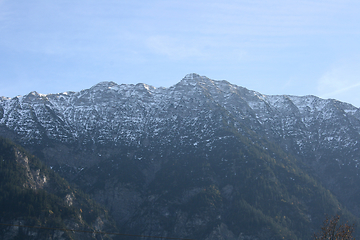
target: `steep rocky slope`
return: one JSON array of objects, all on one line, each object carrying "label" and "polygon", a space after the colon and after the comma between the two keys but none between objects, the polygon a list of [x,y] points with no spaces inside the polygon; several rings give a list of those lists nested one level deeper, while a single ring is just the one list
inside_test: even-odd
[{"label": "steep rocky slope", "polygon": [[[1,223],[0,228],[0,238],[5,240],[14,239],[112,239],[108,236],[104,236],[96,234],[77,233],[67,231],[44,229],[40,227],[49,228],[65,228],[83,231],[91,231],[116,230],[114,223],[109,219],[106,210],[99,206],[86,195],[75,189],[51,170],[46,168],[39,160],[8,140],[0,138],[0,210],[1,214],[0,219]],[[24,226],[35,226],[36,228],[19,227],[19,225]]]}]

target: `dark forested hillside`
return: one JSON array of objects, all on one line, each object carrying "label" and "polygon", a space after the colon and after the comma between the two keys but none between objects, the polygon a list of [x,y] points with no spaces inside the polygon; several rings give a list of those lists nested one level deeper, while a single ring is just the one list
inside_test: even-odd
[{"label": "dark forested hillside", "polygon": [[[72,187],[63,179],[45,166],[36,158],[25,151],[25,150],[6,139],[0,137],[0,210],[1,214],[0,219],[2,224],[31,226],[49,228],[67,228],[71,229],[92,231],[106,229],[114,231],[114,226],[109,218],[106,210],[97,204],[81,191]],[[24,228],[20,228],[13,226],[0,225],[0,239],[90,239],[96,237],[89,234],[81,234],[59,231],[39,229]]]},{"label": "dark forested hillside", "polygon": [[351,222],[356,221],[356,217],[349,213],[330,191],[324,188],[321,184],[298,167],[296,158],[287,155],[279,148],[263,139],[261,146],[235,133],[227,132],[224,139],[225,128],[221,135],[213,136],[218,142],[210,144],[206,141],[184,148],[170,149],[166,155],[160,156],[165,150],[159,145],[156,152],[150,153],[143,148],[126,150],[120,155],[110,156],[97,164],[81,171],[73,181],[94,197],[98,201],[108,206],[122,229],[128,233],[142,232],[151,235],[202,239],[237,239],[241,236],[251,239],[309,239],[320,226],[326,214],[330,215],[341,214],[343,218]]}]

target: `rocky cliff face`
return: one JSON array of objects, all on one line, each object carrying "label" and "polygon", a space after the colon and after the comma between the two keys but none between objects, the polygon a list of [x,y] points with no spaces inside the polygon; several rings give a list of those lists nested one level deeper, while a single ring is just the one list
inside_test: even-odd
[{"label": "rocky cliff face", "polygon": [[[139,145],[137,144],[149,145],[148,138],[155,138],[164,133],[169,134],[181,134],[183,138],[189,133],[200,138],[204,138],[204,134],[212,134],[208,124],[213,125],[216,129],[217,119],[213,119],[215,111],[220,109],[231,115],[238,124],[243,124],[247,127],[268,138],[279,140],[285,149],[293,149],[295,153],[303,154],[310,151],[314,152],[341,149],[346,153],[353,152],[351,161],[355,161],[357,153],[352,150],[357,149],[360,127],[360,110],[352,105],[331,99],[326,100],[313,96],[267,96],[229,83],[225,81],[216,81],[194,74],[189,74],[181,82],[170,88],[155,88],[145,84],[129,85],[118,85],[112,82],[106,82],[100,83],[89,89],[78,92],[72,92],[44,95],[33,92],[25,96],[10,99],[2,98],[0,106],[0,125],[19,135],[21,142],[25,144],[31,144],[52,140],[63,143],[98,144]],[[166,136],[161,142],[166,143],[170,136]]]},{"label": "rocky cliff face", "polygon": [[[114,230],[114,224],[108,217],[107,212],[92,201],[85,195],[72,187],[65,181],[52,171],[48,169],[37,159],[26,152],[20,147],[7,140],[0,137],[0,209],[1,213],[0,220],[0,238],[5,240],[14,239],[111,239],[100,235],[92,234],[93,231]],[[88,231],[91,233],[80,233],[60,230],[64,228],[83,231]],[[48,228],[57,228],[58,230],[53,230]]]},{"label": "rocky cliff face", "polygon": [[[269,219],[258,222],[257,237],[266,236],[268,230],[276,239],[280,228],[287,229],[289,236],[298,236],[300,231],[290,222],[299,221],[305,226],[309,226],[320,216],[312,214],[310,205],[319,200],[302,199],[299,190],[290,190],[291,187],[303,188],[302,184],[320,181],[312,191],[322,191],[322,185],[333,191],[342,204],[359,217],[360,188],[356,185],[359,181],[360,108],[331,99],[324,100],[314,96],[268,96],[222,81],[217,81],[195,74],[188,74],[177,84],[169,88],[155,88],[145,84],[121,85],[111,82],[103,82],[83,91],[44,95],[33,92],[25,96],[10,99],[2,98],[0,104],[0,134],[13,138],[41,156],[47,164],[71,181],[77,183],[97,200],[110,208],[119,224],[126,229],[164,236],[194,236],[210,239],[221,231],[227,236],[256,236],[255,231],[245,232],[246,227],[237,227],[235,220],[243,221],[233,214],[235,208],[241,214],[259,215],[258,219]],[[264,205],[264,194],[254,190],[254,185],[268,193],[276,211],[272,212]],[[263,184],[271,186],[282,185],[284,190],[276,189],[283,194],[274,196],[274,189],[264,188]],[[208,205],[198,214],[191,206],[208,201]],[[282,200],[296,205],[301,211],[297,213],[288,206],[279,206]],[[284,211],[293,216],[289,219],[277,214]],[[339,203],[327,203],[331,207]],[[307,196],[317,199],[316,194]]]}]

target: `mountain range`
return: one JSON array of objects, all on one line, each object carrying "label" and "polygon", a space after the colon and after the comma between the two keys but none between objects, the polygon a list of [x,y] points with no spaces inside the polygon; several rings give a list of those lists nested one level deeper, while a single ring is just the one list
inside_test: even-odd
[{"label": "mountain range", "polygon": [[113,82],[103,82],[83,91],[44,95],[36,92],[12,98],[2,97],[0,101],[0,135],[16,142],[41,159],[46,166],[86,193],[99,204],[104,205],[115,220],[118,230],[126,233],[153,236],[201,239],[309,239],[320,227],[325,215],[341,214],[347,221],[356,221],[360,216],[359,162],[360,158],[360,109],[349,104],[332,99],[324,99],[314,96],[265,95],[224,81],[216,81],[194,73],[186,75],[178,84],[168,88],[157,88],[144,84],[117,84]]}]

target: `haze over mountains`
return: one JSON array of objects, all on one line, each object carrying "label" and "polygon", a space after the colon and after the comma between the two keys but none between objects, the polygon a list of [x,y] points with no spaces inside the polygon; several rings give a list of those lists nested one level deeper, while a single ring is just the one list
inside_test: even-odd
[{"label": "haze over mountains", "polygon": [[360,109],[349,104],[332,99],[323,99],[313,96],[266,95],[223,81],[217,81],[195,74],[188,74],[177,84],[169,88],[157,88],[144,84],[129,85],[103,82],[83,91],[44,95],[33,92],[21,97],[2,98],[0,104],[0,135],[9,138],[23,146],[37,156],[50,168],[91,196],[96,201],[106,207],[122,232],[148,235],[202,239],[309,239],[322,223],[325,214],[332,215],[339,213],[352,222],[360,217],[359,161],[360,157]]}]

